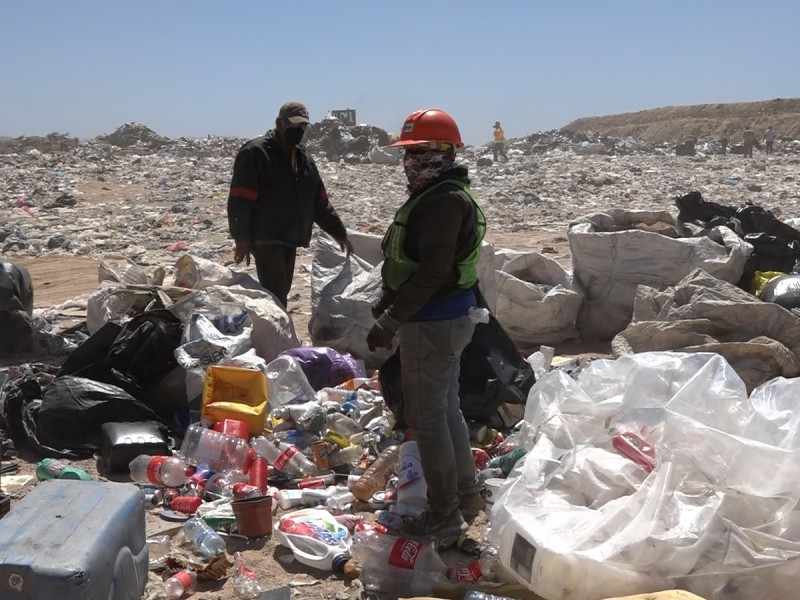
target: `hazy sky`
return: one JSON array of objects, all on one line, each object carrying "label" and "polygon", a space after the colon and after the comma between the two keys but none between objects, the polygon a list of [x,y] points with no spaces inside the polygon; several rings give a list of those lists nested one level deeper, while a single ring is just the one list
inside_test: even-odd
[{"label": "hazy sky", "polygon": [[440,107],[455,116],[467,144],[489,141],[493,122],[500,119],[509,138],[560,127],[579,117],[618,113],[670,105],[762,100],[800,96],[800,35],[800,3],[795,0],[594,0],[578,1],[424,0],[191,0],[1,0],[0,11],[0,135],[31,135],[59,131],[84,138],[111,132],[126,121],[139,121],[167,137],[218,135],[255,136],[272,126],[280,104],[289,98],[305,101],[315,121],[332,109],[356,108],[358,121],[398,132],[405,115],[421,107]]}]

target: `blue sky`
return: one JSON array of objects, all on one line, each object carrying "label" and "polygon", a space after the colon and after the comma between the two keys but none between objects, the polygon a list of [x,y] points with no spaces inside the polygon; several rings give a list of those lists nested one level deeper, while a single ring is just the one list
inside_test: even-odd
[{"label": "blue sky", "polygon": [[279,105],[288,98],[305,101],[315,121],[331,109],[355,108],[358,120],[398,132],[405,115],[421,107],[440,107],[455,116],[467,144],[489,141],[493,122],[500,119],[509,138],[560,127],[576,118],[640,110],[662,106],[799,97],[800,1],[676,0],[497,1],[339,0],[192,0],[21,0],[4,0],[0,6],[0,135],[32,135],[58,131],[85,138],[109,132],[128,120],[141,122],[169,137],[216,135],[256,136],[272,126]]}]

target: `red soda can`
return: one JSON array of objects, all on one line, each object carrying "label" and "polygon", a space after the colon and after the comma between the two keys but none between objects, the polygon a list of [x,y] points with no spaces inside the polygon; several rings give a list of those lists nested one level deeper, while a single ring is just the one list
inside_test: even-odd
[{"label": "red soda can", "polygon": [[253,459],[249,471],[249,484],[258,489],[263,494],[267,493],[266,492],[268,477],[268,471],[269,467],[266,458],[256,455]]},{"label": "red soda can", "polygon": [[299,481],[297,484],[300,489],[313,488],[323,488],[335,484],[335,474],[327,474],[329,475],[318,476],[304,479]]},{"label": "red soda can", "polygon": [[242,469],[242,473],[248,476],[252,463],[256,456],[255,450],[251,447],[248,452],[245,462]]},{"label": "red soda can", "polygon": [[192,514],[196,512],[200,505],[203,503],[202,499],[196,496],[176,496],[169,504],[169,508],[176,511],[188,514]]},{"label": "red soda can", "polygon": [[169,508],[171,503],[175,498],[179,497],[180,493],[175,489],[169,488],[164,490],[163,491],[161,497],[162,506],[165,508]]},{"label": "red soda can", "polygon": [[484,450],[477,448],[473,448],[472,451],[473,458],[476,471],[477,472],[484,470],[490,459],[488,453]]}]

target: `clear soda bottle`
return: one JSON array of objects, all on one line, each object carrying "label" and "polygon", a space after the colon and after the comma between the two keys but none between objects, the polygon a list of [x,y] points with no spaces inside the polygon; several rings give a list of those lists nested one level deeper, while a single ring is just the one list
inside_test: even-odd
[{"label": "clear soda bottle", "polygon": [[196,584],[196,575],[193,571],[187,570],[182,570],[164,581],[164,585],[166,596],[168,600],[176,600],[193,591]]},{"label": "clear soda bottle", "polygon": [[191,543],[195,550],[205,558],[210,559],[216,556],[220,551],[224,551],[226,547],[225,542],[219,534],[205,522],[202,518],[195,517],[188,520],[184,525],[183,531],[185,536]]},{"label": "clear soda bottle", "polygon": [[182,487],[188,480],[186,463],[181,459],[177,457],[141,455],[129,463],[130,476],[133,482],[171,487]]},{"label": "clear soda bottle", "polygon": [[390,472],[397,470],[399,461],[399,446],[395,445],[391,445],[385,449],[361,476],[357,482],[353,485],[352,490],[355,497],[364,502],[369,501],[376,492],[382,489]]},{"label": "clear soda bottle", "polygon": [[257,455],[264,457],[275,469],[283,473],[292,477],[300,478],[317,473],[317,468],[303,453],[298,450],[296,446],[292,446],[281,442],[271,442],[262,436],[252,440],[252,446]]},{"label": "clear soda bottle", "polygon": [[436,551],[421,542],[405,538],[389,536],[373,530],[356,532],[351,549],[351,556],[358,562],[360,569],[360,578],[368,591],[390,592],[398,596],[429,596],[437,584],[446,582],[448,568]]}]

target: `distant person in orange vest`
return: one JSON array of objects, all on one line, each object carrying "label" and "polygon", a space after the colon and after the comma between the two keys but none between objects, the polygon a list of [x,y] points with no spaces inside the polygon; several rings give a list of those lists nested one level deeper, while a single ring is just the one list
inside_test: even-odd
[{"label": "distant person in orange vest", "polygon": [[752,128],[748,126],[744,131],[743,135],[744,157],[753,157],[753,147],[756,146],[760,148],[756,135]]},{"label": "distant person in orange vest", "polygon": [[500,154],[507,162],[508,158],[505,149],[505,139],[504,132],[499,121],[494,124],[494,142],[493,149],[494,161],[497,162]]},{"label": "distant person in orange vest", "polygon": [[773,154],[773,149],[774,143],[776,136],[775,132],[770,125],[765,132],[765,138],[766,154]]}]

